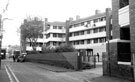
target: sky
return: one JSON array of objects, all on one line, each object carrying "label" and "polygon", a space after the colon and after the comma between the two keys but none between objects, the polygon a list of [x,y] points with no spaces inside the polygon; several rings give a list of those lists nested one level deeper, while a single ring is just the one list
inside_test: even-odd
[{"label": "sky", "polygon": [[[8,18],[13,20],[8,20],[4,21],[4,27],[3,25],[4,31],[3,35],[4,34],[3,38],[2,45],[19,45],[20,43],[19,33],[17,33],[17,28],[18,30],[20,26],[23,22],[23,20],[29,16],[34,17],[36,16],[42,18],[42,19],[47,18],[49,19],[47,20],[51,22],[54,21],[62,21],[64,22],[70,18],[68,17],[73,17],[75,20],[76,15],[79,15],[81,19],[82,18],[87,17],[93,15],[94,15],[96,9],[101,10],[101,12],[105,12],[106,7],[107,8],[111,8],[111,0],[9,0],[9,2],[8,10],[2,15],[4,19],[5,18]],[[0,0],[0,14],[2,11],[2,9],[4,9],[6,4],[8,1],[8,0]]]}]

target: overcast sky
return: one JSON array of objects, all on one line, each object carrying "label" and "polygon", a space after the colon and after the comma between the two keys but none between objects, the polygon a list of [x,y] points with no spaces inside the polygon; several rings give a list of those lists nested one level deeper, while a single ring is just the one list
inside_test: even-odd
[{"label": "overcast sky", "polygon": [[[75,20],[75,17],[76,15],[80,15],[81,18],[93,15],[94,14],[96,9],[101,10],[103,12],[105,12],[105,8],[111,8],[111,0],[10,0],[8,8],[8,10],[3,16],[3,17],[12,19],[14,20],[6,20],[4,23],[4,28],[5,30],[3,40],[3,45],[12,45],[19,44],[19,36],[16,32],[19,27],[23,21],[23,19],[29,16],[33,16],[31,17],[37,16],[41,18],[43,18],[47,17],[49,21],[64,21],[68,19],[69,17],[73,17]],[[0,3],[0,8],[2,11],[2,9],[5,5],[8,0],[1,0]]]}]

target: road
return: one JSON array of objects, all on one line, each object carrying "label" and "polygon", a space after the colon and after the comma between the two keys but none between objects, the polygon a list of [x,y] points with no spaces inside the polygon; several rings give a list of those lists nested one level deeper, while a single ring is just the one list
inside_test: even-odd
[{"label": "road", "polygon": [[31,63],[27,62],[23,63],[14,62],[10,61],[4,61],[4,63],[6,67],[9,71],[9,74],[11,74],[11,76],[14,82],[84,82],[84,80],[82,78],[74,77],[75,76],[70,73],[72,72],[66,72],[68,73],[63,72],[59,73],[61,72],[55,72],[47,70],[39,66],[39,64]]},{"label": "road", "polygon": [[[4,63],[6,71],[10,80],[10,82],[131,82],[123,79],[122,79],[111,77],[102,76],[102,69],[101,67],[93,69],[84,70],[80,71],[73,71],[73,70],[71,71],[66,69],[66,71],[63,71],[62,68],[57,67],[53,66],[51,66],[43,64],[26,62],[22,63],[14,62],[10,60],[10,61],[8,60],[4,60],[6,61],[2,61],[2,65]],[[61,72],[59,71],[58,73],[58,70],[60,70],[62,70],[62,71]],[[56,68],[57,69],[57,73],[56,70]],[[4,82],[6,81],[1,81]],[[53,71],[54,69],[55,71]]]}]

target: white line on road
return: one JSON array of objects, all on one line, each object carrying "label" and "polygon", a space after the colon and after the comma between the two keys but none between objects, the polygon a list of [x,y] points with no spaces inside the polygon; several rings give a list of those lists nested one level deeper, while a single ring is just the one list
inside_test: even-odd
[{"label": "white line on road", "polygon": [[13,82],[13,80],[5,64],[5,68],[10,81],[11,82]]},{"label": "white line on road", "polygon": [[8,67],[13,76],[16,81],[16,82],[20,82],[14,73],[8,65]]}]

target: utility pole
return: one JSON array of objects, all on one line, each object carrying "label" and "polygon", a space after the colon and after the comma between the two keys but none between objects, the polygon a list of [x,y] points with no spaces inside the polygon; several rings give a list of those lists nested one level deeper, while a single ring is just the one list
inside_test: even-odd
[{"label": "utility pole", "polygon": [[2,26],[1,28],[2,24],[2,20],[1,22],[2,15],[0,13],[0,70],[1,68],[1,50],[2,38]]},{"label": "utility pole", "polygon": [[4,18],[3,20],[2,15],[3,14],[7,11],[9,4],[9,0],[8,1],[5,7],[0,15],[0,70],[1,68],[1,63],[2,55],[1,57],[2,44],[3,31],[3,23],[5,19],[9,19],[8,18]]}]

